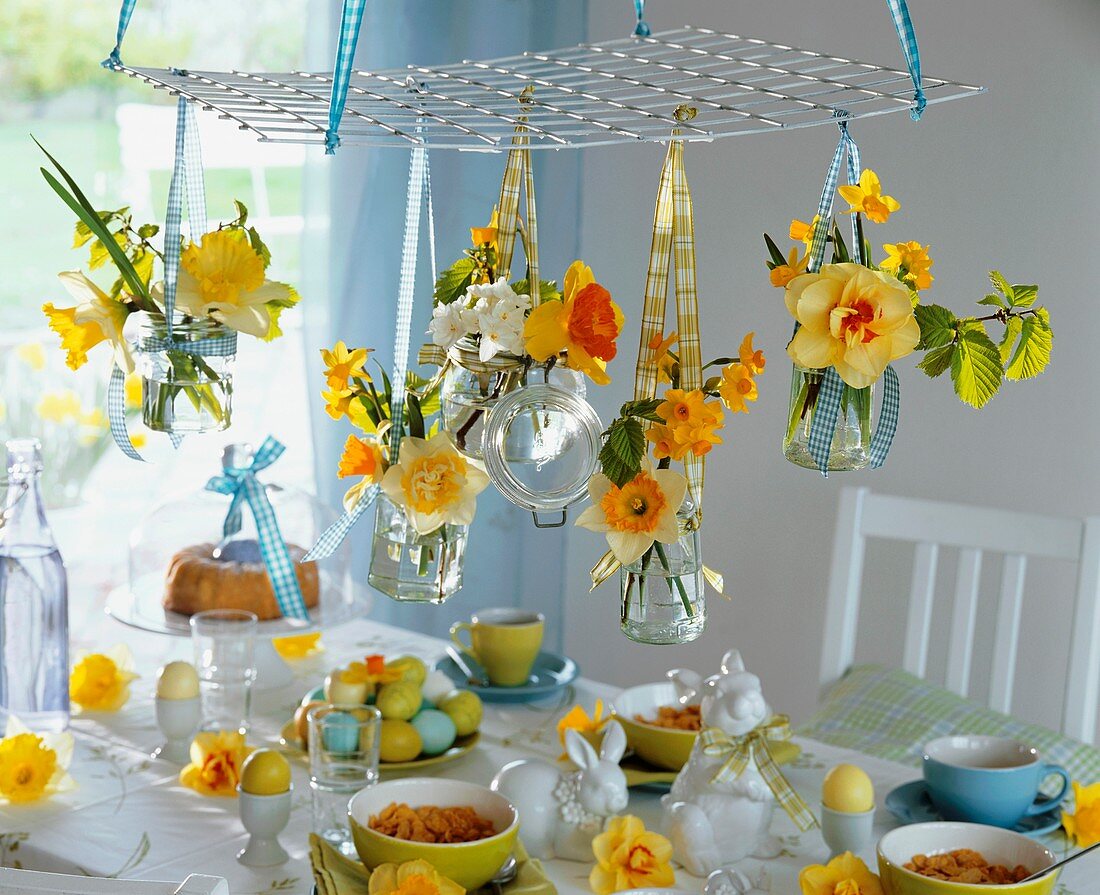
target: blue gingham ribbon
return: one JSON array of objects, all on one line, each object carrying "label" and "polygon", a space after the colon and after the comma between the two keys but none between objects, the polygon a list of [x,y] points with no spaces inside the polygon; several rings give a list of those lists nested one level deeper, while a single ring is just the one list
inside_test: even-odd
[{"label": "blue gingham ribbon", "polygon": [[634,4],[636,19],[636,25],[632,35],[638,37],[649,37],[651,33],[650,27],[644,18],[645,0],[634,0]]},{"label": "blue gingham ribbon", "polygon": [[337,49],[335,58],[330,101],[328,126],[325,136],[326,154],[333,155],[339,143],[338,130],[345,107],[355,52],[367,0],[344,0]]},{"label": "blue gingham ribbon", "polygon": [[116,31],[116,42],[108,57],[101,63],[102,67],[112,69],[121,67],[122,63],[120,55],[121,46],[131,19],[137,0],[122,0]]},{"label": "blue gingham ribbon", "polygon": [[[840,132],[840,137],[825,180],[815,218],[816,222],[814,229],[807,268],[808,272],[817,272],[823,263],[832,211],[834,195],[836,191],[841,166],[846,154],[848,183],[857,183],[860,175],[860,159],[858,147],[848,131],[848,123],[849,113],[839,109],[835,114]],[[853,214],[852,221],[853,243],[857,245],[857,253],[859,253],[856,222]]]},{"label": "blue gingham ribbon", "polygon": [[887,0],[894,24],[914,88],[914,104],[910,111],[911,118],[915,121],[919,121],[927,103],[922,87],[920,52],[908,8],[905,0]]},{"label": "blue gingham ribbon", "polygon": [[[398,461],[401,434],[404,428],[404,411],[416,268],[418,254],[421,206],[426,198],[433,284],[436,279],[434,217],[430,181],[430,167],[427,149],[418,145],[411,152],[402,256],[394,349],[394,370],[391,382],[389,461],[391,465]],[[339,546],[357,521],[376,499],[380,488],[375,485],[363,491],[357,502],[324,531],[306,555],[304,561],[322,559],[331,555]]]},{"label": "blue gingham ribbon", "polygon": [[256,525],[259,548],[281,613],[284,617],[304,620],[308,620],[309,616],[299,585],[294,563],[279,529],[278,523],[264,486],[256,477],[256,473],[272,465],[284,452],[285,446],[269,435],[246,467],[226,468],[221,475],[212,477],[206,484],[206,490],[230,496],[231,500],[223,527],[223,535],[228,538],[240,531],[242,526],[242,504],[247,504],[251,511]]}]

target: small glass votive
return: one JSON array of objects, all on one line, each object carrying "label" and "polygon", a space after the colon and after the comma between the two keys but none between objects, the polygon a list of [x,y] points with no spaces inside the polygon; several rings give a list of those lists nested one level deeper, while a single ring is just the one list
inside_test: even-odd
[{"label": "small glass votive", "polygon": [[356,853],[348,822],[348,803],[355,793],[377,782],[382,714],[372,706],[336,704],[326,704],[309,709],[307,717],[313,831],[347,857],[355,857]]},{"label": "small glass votive", "polygon": [[236,730],[246,734],[249,727],[252,687],[256,674],[254,656],[257,616],[249,611],[226,609],[197,612],[190,620],[195,667],[199,677],[203,714],[202,729],[207,730]]}]

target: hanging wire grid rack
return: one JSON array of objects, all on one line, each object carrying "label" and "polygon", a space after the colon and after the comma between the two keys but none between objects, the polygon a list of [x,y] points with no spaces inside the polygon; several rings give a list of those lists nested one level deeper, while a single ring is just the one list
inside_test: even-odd
[{"label": "hanging wire grid rack", "polygon": [[[340,133],[342,145],[403,146],[422,144],[434,148],[497,151],[510,145],[520,114],[526,114],[531,147],[560,149],[622,143],[667,141],[672,128],[679,127],[684,141],[709,141],[734,136],[827,124],[841,111],[854,118],[908,111],[912,105],[912,81],[905,71],[698,27],[687,26],[665,32],[562,49],[438,67],[416,66],[374,72],[354,70]],[[268,142],[324,143],[332,74],[295,72],[283,74],[227,73],[119,66],[120,71],[196,103]],[[929,105],[976,95],[985,88],[926,76],[921,82]],[[693,120],[679,123],[673,113],[683,104],[698,110]],[[535,85],[533,101],[520,109],[518,99],[526,86]]]}]

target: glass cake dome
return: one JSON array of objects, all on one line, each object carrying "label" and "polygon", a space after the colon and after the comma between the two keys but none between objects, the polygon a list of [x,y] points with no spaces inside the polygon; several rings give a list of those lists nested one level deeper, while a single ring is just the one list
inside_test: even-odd
[{"label": "glass cake dome", "polygon": [[[351,579],[349,543],[345,541],[332,555],[316,562],[300,563],[302,557],[337,516],[316,497],[300,489],[278,484],[261,471],[257,477],[263,484],[282,535],[288,547],[310,615],[309,622],[281,617],[260,555],[255,521],[246,500],[241,499],[241,529],[230,538],[223,538],[223,528],[232,497],[202,488],[170,497],[149,511],[130,535],[127,589],[118,588],[107,606],[112,615],[124,623],[155,632],[188,635],[190,614],[204,609],[223,608],[247,609],[260,616],[260,631],[272,637],[337,624],[363,612],[363,604],[356,601]],[[223,450],[223,468],[241,468],[249,463],[254,452],[250,444],[230,444]]]}]

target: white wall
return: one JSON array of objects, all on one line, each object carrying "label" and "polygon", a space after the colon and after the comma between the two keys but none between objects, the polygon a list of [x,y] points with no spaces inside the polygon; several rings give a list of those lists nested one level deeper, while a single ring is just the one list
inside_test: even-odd
[{"label": "white wall", "polygon": [[[880,471],[822,477],[786,463],[779,452],[790,374],[784,350],[791,326],[779,293],[768,285],[761,231],[783,236],[791,216],[811,217],[838,133],[826,127],[689,146],[685,160],[695,200],[704,356],[730,352],[750,328],[770,357],[760,400],[749,415],[731,418],[708,467],[704,540],[707,560],[725,572],[732,603],[711,598],[709,630],[694,647],[662,648],[632,645],[617,632],[617,583],[587,594],[587,570],[604,548],[601,537],[577,529],[569,536],[566,647],[590,675],[624,685],[657,678],[671,665],[709,669],[728,646],[739,645],[777,707],[803,718],[815,702],[825,584],[838,488],[862,483],[886,492],[1081,516],[1100,511],[1095,455],[1100,434],[1095,388],[1098,301],[1093,283],[1100,223],[1097,159],[1100,146],[1100,4],[1093,0],[911,0],[927,73],[990,87],[985,96],[929,108],[919,125],[902,113],[852,125],[864,158],[903,205],[899,215],[871,233],[873,244],[912,238],[931,244],[936,282],[927,299],[965,310],[986,291],[985,272],[994,266],[1018,281],[1041,283],[1040,299],[1052,309],[1056,358],[1045,377],[1008,388],[979,414],[956,401],[947,380],[930,382],[909,358],[898,363],[903,395],[901,426],[887,466]],[[900,67],[902,56],[883,0],[728,2],[720,0],[651,0],[647,15],[655,31],[689,23]],[[621,302],[631,327],[638,325],[661,148],[640,146],[586,152],[582,253]],[[1028,590],[1017,711],[1045,722],[1057,720],[1060,694],[1045,681],[1062,670],[1072,573],[1058,567],[1034,571]],[[887,661],[900,654],[901,601],[908,588],[910,559],[890,546],[871,555],[859,656]],[[593,40],[624,36],[631,27],[627,0],[590,0],[589,36]],[[616,382],[599,396],[601,414],[608,418],[630,391],[636,329],[631,328],[612,370]],[[985,694],[987,671],[977,666],[974,690]],[[937,607],[945,628],[950,606]],[[983,603],[982,622],[993,616]]]}]

